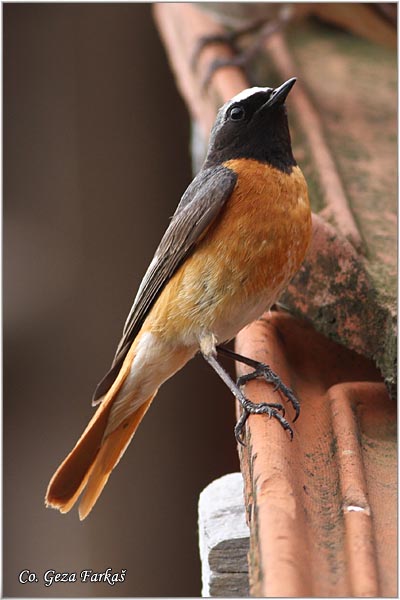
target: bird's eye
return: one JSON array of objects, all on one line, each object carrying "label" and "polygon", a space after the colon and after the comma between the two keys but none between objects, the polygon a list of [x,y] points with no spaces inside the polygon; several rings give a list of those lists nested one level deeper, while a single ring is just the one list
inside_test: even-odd
[{"label": "bird's eye", "polygon": [[233,121],[240,121],[244,119],[245,115],[245,110],[240,106],[235,106],[230,110],[229,115],[229,119]]}]

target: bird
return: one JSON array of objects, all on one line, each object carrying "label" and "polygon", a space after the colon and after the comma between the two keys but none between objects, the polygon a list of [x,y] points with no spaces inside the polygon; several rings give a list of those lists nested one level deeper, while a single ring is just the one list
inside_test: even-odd
[{"label": "bird", "polygon": [[[92,401],[97,410],[73,449],[56,471],[48,485],[45,504],[66,513],[74,506],[80,495],[79,514],[81,521],[89,514],[162,384],[199,352],[224,381],[240,403],[242,412],[235,429],[236,440],[241,444],[247,417],[251,414],[263,414],[276,419],[292,437],[293,432],[281,403],[252,403],[243,392],[244,384],[252,378],[263,378],[274,385],[299,414],[299,402],[292,391],[269,366],[238,354],[223,345],[272,306],[299,268],[305,256],[311,237],[311,213],[306,181],[293,156],[285,101],[297,79],[293,77],[278,87],[255,87],[243,90],[220,108],[210,135],[208,151],[204,164],[182,196],[141,283],[125,324],[111,368],[97,386]],[[254,370],[234,382],[218,361],[218,355],[224,355],[250,366]]]}]

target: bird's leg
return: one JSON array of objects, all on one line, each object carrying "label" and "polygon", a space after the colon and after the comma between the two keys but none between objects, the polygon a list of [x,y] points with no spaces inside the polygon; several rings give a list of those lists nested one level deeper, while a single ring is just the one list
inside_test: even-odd
[{"label": "bird's leg", "polygon": [[[203,36],[199,39],[191,59],[192,68],[196,67],[200,56],[203,50],[211,44],[219,43],[227,45],[231,48],[234,56],[230,58],[223,58],[212,61],[202,82],[203,89],[207,88],[215,72],[219,69],[228,66],[235,66],[241,68],[249,78],[247,67],[251,61],[261,50],[265,42],[271,35],[285,26],[291,16],[290,10],[283,10],[281,14],[276,18],[267,21],[263,20],[259,20],[248,26],[218,35]],[[247,50],[240,50],[236,42],[242,37],[256,31],[260,32],[255,41],[251,44]]]},{"label": "bird's leg", "polygon": [[261,377],[263,377],[266,382],[274,384],[274,391],[279,390],[287,399],[292,405],[296,414],[293,422],[297,419],[300,413],[300,404],[292,390],[285,385],[277,374],[267,365],[258,361],[240,355],[223,346],[217,346],[216,351],[222,355],[247,365],[254,368],[254,371],[248,374],[243,375],[238,378],[236,384],[239,388],[249,381]]},{"label": "bird's leg", "polygon": [[[240,403],[243,410],[242,414],[235,427],[234,431],[237,442],[244,446],[242,439],[242,431],[249,414],[266,414],[271,418],[273,417],[277,419],[285,430],[289,431],[291,438],[293,438],[293,430],[287,421],[284,417],[285,411],[283,406],[278,403],[253,403],[247,399],[238,385],[233,381],[229,375],[218,362],[213,353],[205,353],[204,351],[203,356],[208,363],[217,373]],[[279,411],[283,413],[281,415]]]}]

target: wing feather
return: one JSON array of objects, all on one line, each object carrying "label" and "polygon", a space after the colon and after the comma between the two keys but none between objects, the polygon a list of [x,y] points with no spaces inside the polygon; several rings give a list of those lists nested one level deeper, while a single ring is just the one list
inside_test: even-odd
[{"label": "wing feather", "polygon": [[93,404],[97,404],[111,386],[133,341],[140,330],[152,306],[167,283],[197,243],[206,229],[216,218],[231,194],[236,183],[237,175],[231,170],[223,166],[201,170],[185,192],[157,249],[153,259],[143,279],[123,329],[123,333],[110,369],[98,385],[93,396]]}]

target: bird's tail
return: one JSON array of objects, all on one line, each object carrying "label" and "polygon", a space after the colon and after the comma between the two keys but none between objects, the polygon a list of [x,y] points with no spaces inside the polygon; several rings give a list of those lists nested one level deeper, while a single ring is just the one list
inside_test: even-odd
[{"label": "bird's tail", "polygon": [[79,514],[81,521],[89,514],[105,485],[113,469],[119,461],[151,403],[156,393],[142,402],[140,406],[131,414],[126,417],[111,433],[104,437],[110,415],[117,393],[126,377],[133,361],[131,356],[126,360],[116,381],[89,423],[86,429],[73,449],[57,470],[50,481],[45,498],[46,505],[58,509],[63,513],[68,512],[73,506],[82,492],[84,492],[79,507]]}]

